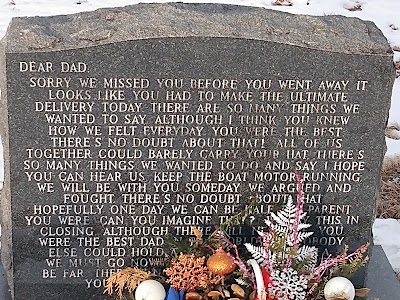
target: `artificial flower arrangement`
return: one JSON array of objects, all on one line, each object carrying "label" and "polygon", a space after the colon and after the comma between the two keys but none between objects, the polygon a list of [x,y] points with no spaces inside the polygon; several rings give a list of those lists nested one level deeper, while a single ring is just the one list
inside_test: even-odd
[{"label": "artificial flower arrangement", "polygon": [[[303,210],[304,201],[301,180],[298,175],[298,192],[296,205],[290,198],[283,209],[266,217],[265,222],[268,227],[268,232],[258,231],[260,245],[244,244],[252,258],[244,260],[240,254],[237,245],[231,243],[224,231],[228,226],[243,224],[244,220],[250,215],[255,204],[255,200],[241,212],[220,226],[215,232],[205,240],[201,231],[194,227],[192,228],[195,239],[191,241],[188,247],[182,247],[182,244],[175,243],[176,247],[182,251],[177,257],[171,259],[170,264],[164,271],[165,276],[160,277],[138,268],[127,268],[113,274],[108,278],[105,293],[111,295],[115,293],[118,299],[153,300],[308,300],[324,299],[329,300],[342,300],[365,299],[368,289],[355,290],[348,277],[367,262],[368,258],[365,254],[369,245],[363,245],[349,255],[347,246],[337,257],[329,257],[318,263],[318,249],[301,243],[314,232],[304,231],[312,225],[303,222],[306,214]],[[170,286],[167,294],[164,286]],[[183,245],[188,245],[188,241],[184,241]]]}]

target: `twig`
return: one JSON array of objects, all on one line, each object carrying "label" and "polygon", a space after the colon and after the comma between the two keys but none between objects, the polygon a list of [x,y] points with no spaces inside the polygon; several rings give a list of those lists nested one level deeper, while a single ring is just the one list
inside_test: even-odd
[{"label": "twig", "polygon": [[256,287],[256,284],[254,276],[248,269],[246,266],[246,265],[241,259],[238,250],[237,246],[231,242],[228,238],[223,235],[222,234],[220,238],[229,245],[232,250],[233,248],[235,252],[235,256],[234,257],[231,253],[227,252],[228,256],[229,256],[233,259],[235,263],[244,274],[245,277],[249,278],[253,285],[253,287]]}]

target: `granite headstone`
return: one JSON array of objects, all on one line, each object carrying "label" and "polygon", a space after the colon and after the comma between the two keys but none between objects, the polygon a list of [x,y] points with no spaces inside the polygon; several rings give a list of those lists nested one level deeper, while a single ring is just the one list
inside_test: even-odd
[{"label": "granite headstone", "polygon": [[[211,4],[176,4],[147,4],[62,16],[13,19],[2,43],[2,135],[5,153],[6,180],[2,198],[3,226],[2,256],[15,300],[76,300],[103,299],[104,280],[114,271],[129,266],[137,266],[159,271],[167,253],[164,237],[169,234],[178,238],[191,236],[191,226],[197,226],[207,235],[219,224],[242,209],[251,196],[259,196],[253,224],[262,226],[264,217],[285,203],[290,195],[296,194],[295,171],[303,177],[306,208],[315,233],[306,243],[319,247],[321,257],[338,252],[347,244],[353,249],[370,240],[382,160],[385,150],[384,133],[394,75],[391,50],[385,38],[373,23],[339,16],[315,17],[289,14],[257,8]],[[253,242],[254,237],[237,228],[229,232],[234,243]],[[365,276],[362,271],[356,282],[361,285]]]}]

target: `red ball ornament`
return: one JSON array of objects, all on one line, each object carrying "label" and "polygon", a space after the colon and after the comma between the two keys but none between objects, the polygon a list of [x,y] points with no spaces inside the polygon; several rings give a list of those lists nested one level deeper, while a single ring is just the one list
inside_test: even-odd
[{"label": "red ball ornament", "polygon": [[221,248],[208,258],[207,262],[207,266],[210,271],[215,274],[223,276],[231,273],[236,269],[236,265],[233,258],[229,255]]}]

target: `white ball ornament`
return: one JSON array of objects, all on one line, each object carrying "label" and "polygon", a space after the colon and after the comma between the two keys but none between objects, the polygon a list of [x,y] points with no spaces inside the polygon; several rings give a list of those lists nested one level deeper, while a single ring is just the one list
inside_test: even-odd
[{"label": "white ball ornament", "polygon": [[355,297],[355,289],[351,281],[346,278],[342,277],[335,277],[331,279],[330,279],[325,286],[324,291],[324,295],[327,300],[332,299],[340,299],[353,300]]},{"label": "white ball ornament", "polygon": [[138,285],[135,292],[135,300],[164,300],[166,293],[164,288],[162,284],[155,280],[145,280]]}]

